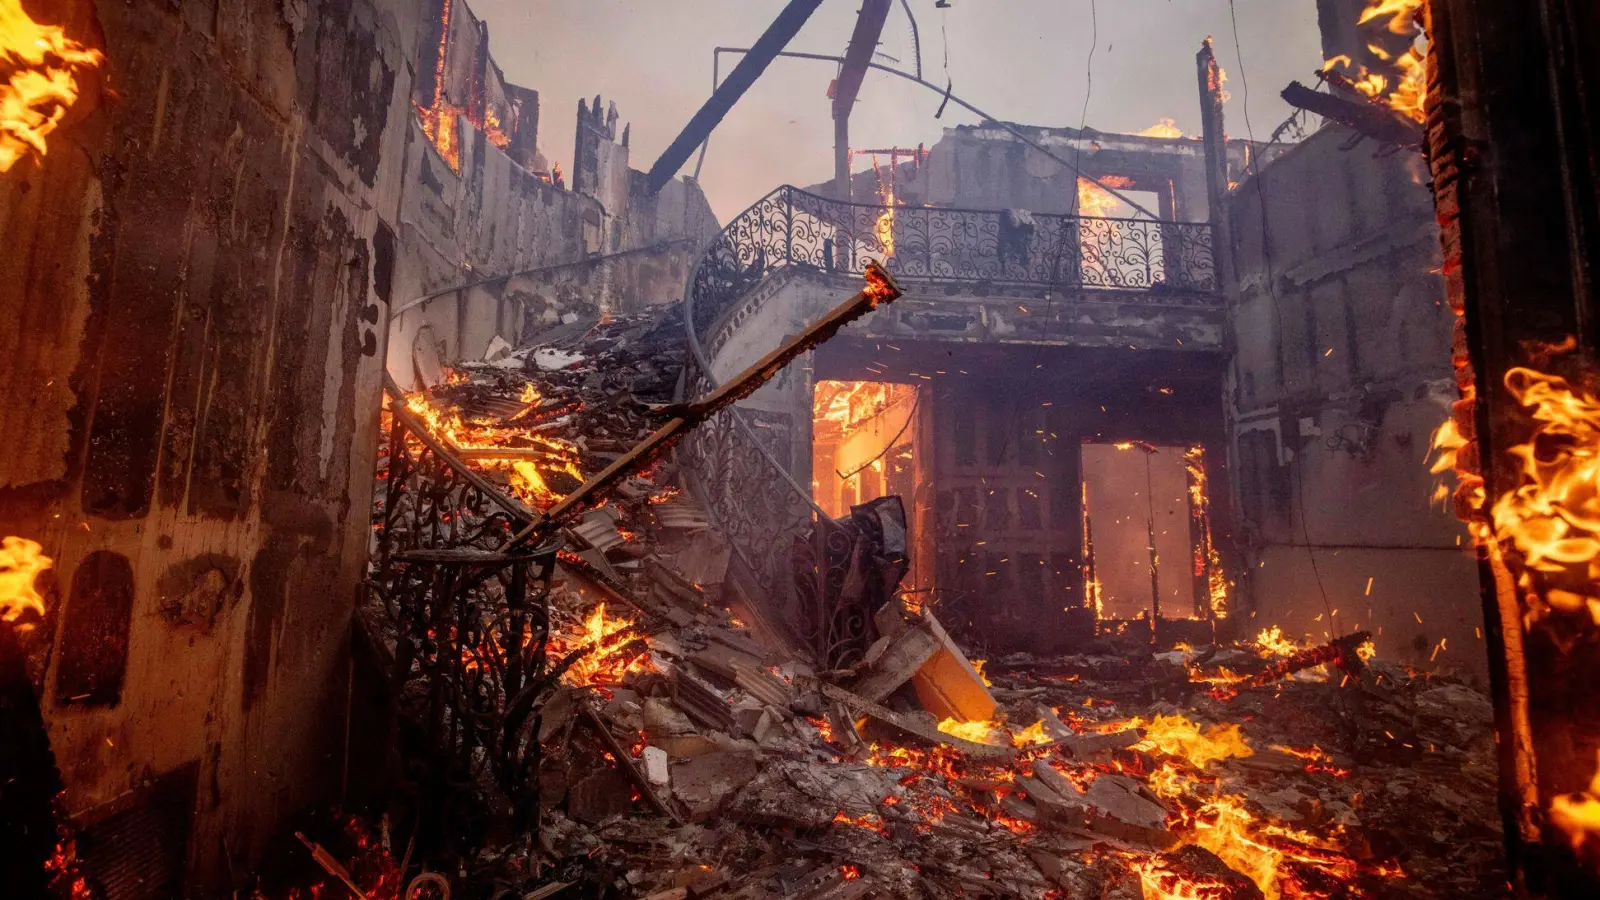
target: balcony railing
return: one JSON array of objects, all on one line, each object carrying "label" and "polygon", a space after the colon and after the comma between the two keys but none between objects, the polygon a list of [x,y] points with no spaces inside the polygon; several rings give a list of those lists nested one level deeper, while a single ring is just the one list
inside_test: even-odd
[{"label": "balcony railing", "polygon": [[861,273],[869,260],[877,260],[903,282],[925,280],[982,284],[1037,286],[1060,290],[1215,293],[1218,289],[1210,224],[1043,214],[1017,210],[991,211],[922,207],[887,207],[829,199],[784,185],[763,198],[730,223],[708,249],[692,284],[694,324],[701,342],[736,299],[777,268],[799,267],[822,272]]},{"label": "balcony railing", "polygon": [[[1165,294],[1220,303],[1210,224],[923,207],[886,207],[829,199],[784,185],[735,218],[711,243],[690,278],[685,302],[690,356],[682,385],[685,399],[698,398],[716,385],[710,363],[736,329],[732,313],[769,275],[786,268],[826,273],[860,274],[871,259],[881,262],[903,285],[931,282],[1059,291],[1086,297],[1096,292],[1118,292],[1117,303],[1160,302]],[[686,441],[679,452],[691,474],[690,485],[734,547],[738,561],[769,597],[787,590],[793,542],[824,517],[805,485],[793,477],[795,423],[784,413],[733,408],[713,418]]]}]

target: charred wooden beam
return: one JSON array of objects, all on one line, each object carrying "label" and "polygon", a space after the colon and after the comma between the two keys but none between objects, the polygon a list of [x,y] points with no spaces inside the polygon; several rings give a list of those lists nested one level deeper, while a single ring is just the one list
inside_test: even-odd
[{"label": "charred wooden beam", "polygon": [[831,338],[844,326],[903,294],[890,274],[873,261],[866,267],[866,287],[799,335],[790,340],[699,401],[680,407],[679,412],[632,450],[616,460],[507,541],[507,547],[548,536],[581,511],[603,499],[612,489],[654,460],[714,414],[750,395],[797,357]]},{"label": "charred wooden beam", "polygon": [[656,194],[670,182],[698,145],[708,138],[726,115],[787,45],[821,4],[821,0],[792,0],[756,43],[653,165],[647,177],[649,191]]},{"label": "charred wooden beam", "polygon": [[1220,700],[1229,700],[1243,691],[1262,687],[1279,682],[1302,671],[1326,664],[1332,664],[1352,675],[1358,675],[1364,666],[1357,649],[1371,638],[1370,632],[1360,631],[1335,639],[1329,643],[1298,652],[1274,663],[1263,670],[1242,681],[1212,689],[1211,695]]},{"label": "charred wooden beam", "polygon": [[1407,149],[1422,150],[1424,138],[1421,126],[1387,106],[1316,91],[1294,80],[1281,93],[1282,98],[1291,105],[1339,123],[1377,141]]},{"label": "charred wooden beam", "polygon": [[4,871],[9,896],[31,898],[48,896],[52,875],[47,866],[55,849],[57,838],[54,802],[63,787],[36,694],[27,673],[22,647],[11,622],[0,618],[0,871]]},{"label": "charred wooden beam", "polygon": [[[1431,0],[1427,138],[1449,301],[1458,318],[1455,341],[1457,380],[1463,391],[1452,418],[1464,444],[1457,452],[1457,509],[1483,535],[1493,530],[1487,507],[1521,486],[1524,472],[1516,448],[1529,446],[1538,425],[1507,384],[1509,373],[1524,367],[1565,377],[1575,384],[1592,383],[1599,371],[1596,272],[1600,267],[1600,129],[1594,102],[1600,60],[1582,48],[1600,44],[1600,11],[1587,0]],[[1600,835],[1560,816],[1562,804],[1600,803],[1594,783],[1600,750],[1600,624],[1588,610],[1556,607],[1550,574],[1530,569],[1515,542],[1490,538],[1478,551],[1501,771],[1501,806],[1512,879],[1520,895],[1539,897],[1600,897]],[[1565,586],[1595,596],[1594,559]]]},{"label": "charred wooden beam", "polygon": [[850,199],[850,152],[848,123],[866,73],[882,33],[893,0],[864,0],[835,85],[833,100],[833,116],[835,124],[835,194],[840,199]]}]

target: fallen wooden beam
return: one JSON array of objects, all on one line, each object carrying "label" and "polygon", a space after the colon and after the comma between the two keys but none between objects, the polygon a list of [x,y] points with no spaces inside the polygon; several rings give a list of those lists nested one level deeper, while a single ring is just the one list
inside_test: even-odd
[{"label": "fallen wooden beam", "polygon": [[1281,93],[1282,98],[1292,106],[1312,112],[1337,122],[1375,140],[1408,149],[1421,150],[1424,136],[1422,126],[1389,107],[1377,103],[1356,100],[1316,91],[1294,80]]},{"label": "fallen wooden beam", "polygon": [[1364,666],[1357,649],[1370,639],[1370,632],[1359,631],[1336,639],[1326,644],[1293,654],[1242,681],[1213,688],[1210,693],[1217,700],[1230,700],[1243,691],[1258,688],[1281,681],[1301,671],[1325,664],[1332,664],[1352,675],[1359,675]]}]

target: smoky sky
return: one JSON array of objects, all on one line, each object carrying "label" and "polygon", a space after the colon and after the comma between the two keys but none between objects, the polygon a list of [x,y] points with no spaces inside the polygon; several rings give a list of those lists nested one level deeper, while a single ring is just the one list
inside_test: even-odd
[{"label": "smoky sky", "polygon": [[[947,70],[956,94],[1001,120],[1047,126],[1088,126],[1104,131],[1136,132],[1169,117],[1188,135],[1200,131],[1194,53],[1210,35],[1227,75],[1229,136],[1266,139],[1292,111],[1277,95],[1290,80],[1308,81],[1321,61],[1315,0],[1236,0],[1237,44],[1228,0],[949,0],[950,9],[938,9],[935,0],[908,0],[920,29],[924,78],[943,86]],[[617,103],[622,121],[632,123],[631,166],[646,171],[710,94],[714,47],[749,47],[785,5],[785,0],[466,0],[488,24],[493,55],[509,81],[540,91],[540,146],[546,157],[570,169],[577,101],[598,94]],[[778,59],[714,132],[701,180],[715,211],[724,222],[779,184],[809,185],[831,178],[833,130],[826,91],[837,70],[833,63]],[[977,117],[952,105],[936,120],[941,96],[891,75],[869,72],[852,118],[851,145],[861,148],[932,146],[947,126],[977,123]],[[860,0],[826,0],[788,49],[841,55],[851,34]],[[916,64],[906,6],[896,0],[884,32],[877,60],[911,72]],[[736,59],[724,54],[723,76]],[[858,157],[857,171],[871,163]]]}]

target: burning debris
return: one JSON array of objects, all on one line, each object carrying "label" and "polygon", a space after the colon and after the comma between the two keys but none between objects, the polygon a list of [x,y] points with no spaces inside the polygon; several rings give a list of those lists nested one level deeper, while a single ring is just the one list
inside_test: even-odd
[{"label": "burning debris", "polygon": [[[727,546],[690,499],[672,487],[670,460],[636,468],[603,503],[572,521],[549,575],[547,636],[462,640],[463,619],[432,638],[460,655],[457,675],[523,667],[525,689],[508,699],[479,694],[475,716],[499,709],[495,733],[464,759],[455,791],[478,799],[446,828],[417,819],[422,806],[393,806],[380,829],[385,865],[372,868],[373,844],[352,853],[368,880],[341,872],[339,854],[316,844],[319,866],[373,898],[412,896],[398,888],[419,861],[459,866],[425,877],[469,890],[500,883],[526,896],[745,897],[950,897],[1341,898],[1502,893],[1486,698],[1459,681],[1418,675],[1369,656],[1362,633],[1313,648],[1268,628],[1252,641],[1152,652],[1147,639],[1108,633],[1074,656],[972,660],[939,623],[937,605],[895,592],[896,549],[882,543],[884,509],[865,505],[831,527],[856,535],[839,588],[864,604],[868,622],[845,653],[797,643],[765,617],[771,605],[724,586]],[[530,504],[528,518],[568,500],[668,417],[677,310],[665,309],[573,330],[492,363],[461,366],[440,386],[405,401],[434,439],[449,443],[485,482]],[[404,647],[384,609],[369,606],[366,624],[382,646]],[[528,606],[491,578],[488,595],[514,618]],[[841,410],[881,408],[887,398],[840,392]],[[402,733],[431,726],[410,716],[404,693],[399,708]],[[488,529],[491,546],[509,547],[510,522]],[[432,727],[479,727],[451,712]],[[379,497],[379,527],[395,527],[382,508],[401,493]],[[493,681],[469,677],[471,691],[500,690]],[[1577,822],[1590,813],[1581,796],[1569,806]]]}]

